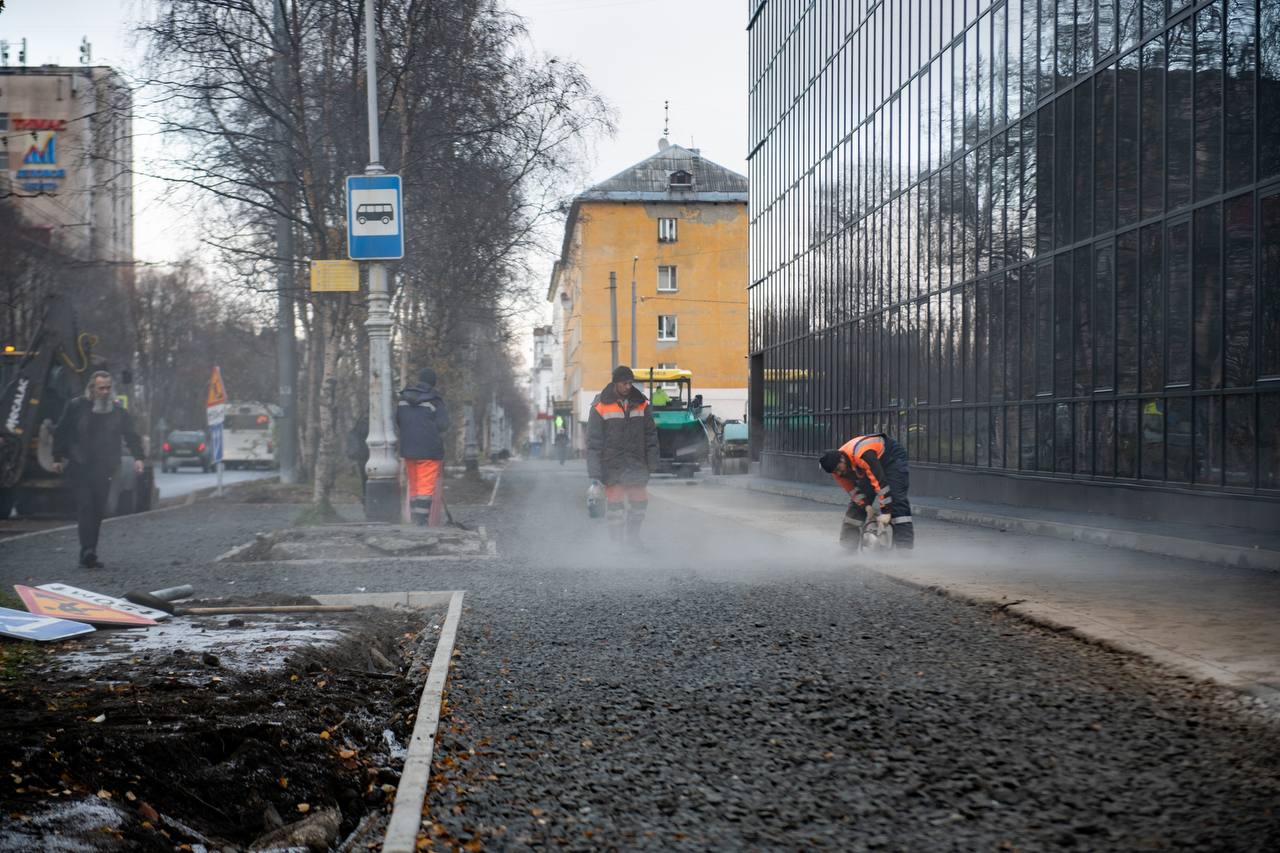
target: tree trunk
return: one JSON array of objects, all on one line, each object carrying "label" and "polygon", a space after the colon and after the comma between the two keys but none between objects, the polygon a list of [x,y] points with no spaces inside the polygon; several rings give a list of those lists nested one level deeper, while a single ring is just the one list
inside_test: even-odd
[{"label": "tree trunk", "polygon": [[341,347],[337,345],[337,338],[340,333],[338,318],[342,306],[335,304],[318,304],[316,308],[317,322],[322,340],[332,344],[323,347],[322,361],[317,398],[318,408],[313,502],[324,510],[328,508],[338,469],[339,455],[337,436],[337,369]]}]

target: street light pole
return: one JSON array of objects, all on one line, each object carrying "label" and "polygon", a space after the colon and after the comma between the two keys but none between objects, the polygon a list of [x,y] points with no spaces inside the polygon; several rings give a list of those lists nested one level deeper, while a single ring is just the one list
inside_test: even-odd
[{"label": "street light pole", "polygon": [[[369,457],[366,467],[365,513],[368,520],[393,521],[399,519],[399,466],[395,451],[392,429],[392,383],[390,343],[392,324],[385,264],[375,261],[368,264],[368,305],[366,326],[370,349],[369,428],[367,439]],[[367,112],[370,156],[365,175],[378,175],[386,172],[380,161],[377,94],[376,54],[373,0],[364,0],[366,55]]]},{"label": "street light pole", "polygon": [[638,262],[638,256],[633,256],[633,267],[631,281],[631,359],[630,364],[634,370],[638,366],[637,345],[637,297],[636,274],[636,266]]}]

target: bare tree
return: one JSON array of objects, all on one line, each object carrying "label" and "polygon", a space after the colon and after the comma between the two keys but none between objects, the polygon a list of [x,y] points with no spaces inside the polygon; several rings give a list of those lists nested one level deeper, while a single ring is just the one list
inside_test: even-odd
[{"label": "bare tree", "polygon": [[[575,65],[554,60],[533,60],[523,48],[522,22],[490,0],[384,0],[378,3],[380,120],[387,168],[404,177],[406,241],[411,253],[398,268],[395,311],[402,364],[432,362],[443,375],[458,374],[457,388],[469,387],[476,363],[462,356],[469,329],[480,328],[488,342],[504,340],[511,316],[529,300],[527,257],[538,245],[539,228],[558,208],[557,186],[581,161],[589,135],[611,129],[609,112]],[[185,156],[172,179],[198,188],[210,202],[208,243],[217,248],[240,288],[262,292],[278,260],[301,270],[304,260],[343,256],[343,177],[364,168],[363,10],[360,0],[218,0],[162,0],[144,31],[150,41],[154,84],[165,95],[165,130],[182,141]],[[295,288],[305,343],[302,362],[303,459],[314,475],[314,500],[325,505],[337,470],[337,439],[345,419],[360,403],[365,365],[352,354],[365,351],[363,301],[344,294],[310,294]],[[288,72],[283,87],[273,77],[272,2],[284,2]],[[298,258],[276,259],[271,224],[278,213],[293,222]],[[277,126],[284,126],[290,173],[282,182],[276,173]]]}]

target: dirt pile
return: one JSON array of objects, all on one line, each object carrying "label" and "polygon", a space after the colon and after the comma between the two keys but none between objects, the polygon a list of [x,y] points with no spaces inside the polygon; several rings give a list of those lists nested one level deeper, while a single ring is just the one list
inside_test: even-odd
[{"label": "dirt pile", "polygon": [[[0,758],[6,775],[0,781],[0,851],[59,850],[172,850],[183,844],[230,850],[293,844],[321,849],[379,821],[394,791],[443,613],[364,608],[348,613],[180,617],[153,629],[105,632],[23,656],[20,667],[0,676]],[[288,604],[303,600],[278,598],[269,603]]]}]

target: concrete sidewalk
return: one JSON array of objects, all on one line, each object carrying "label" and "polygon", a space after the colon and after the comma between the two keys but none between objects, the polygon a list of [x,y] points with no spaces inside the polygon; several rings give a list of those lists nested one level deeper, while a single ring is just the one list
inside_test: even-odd
[{"label": "concrete sidewalk", "polygon": [[[1280,713],[1280,572],[1219,565],[1094,544],[1084,536],[1068,535],[1071,522],[1051,518],[1050,536],[1016,534],[1041,532],[1040,520],[1029,513],[1006,526],[970,507],[955,513],[973,512],[979,524],[961,524],[931,500],[927,511],[919,512],[913,496],[913,514],[917,520],[917,549],[909,555],[852,558],[857,564],[911,584],[959,598],[997,606],[1036,623],[1162,663],[1195,678],[1207,679],[1256,696]],[[761,484],[757,477],[709,477],[694,488],[683,488],[677,481],[652,481],[651,495],[701,512],[738,521],[811,546],[836,540],[844,494],[838,490],[791,483]]]}]

